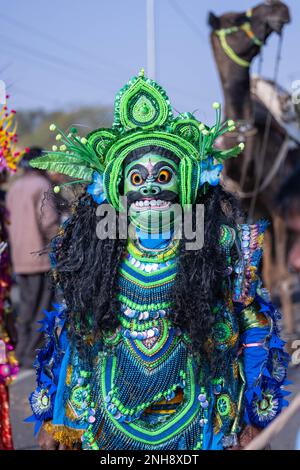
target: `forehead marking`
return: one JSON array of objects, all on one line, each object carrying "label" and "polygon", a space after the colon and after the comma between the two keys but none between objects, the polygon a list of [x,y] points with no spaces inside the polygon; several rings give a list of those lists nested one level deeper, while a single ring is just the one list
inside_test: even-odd
[{"label": "forehead marking", "polygon": [[146,167],[148,171],[149,175],[152,175],[152,173],[154,166],[151,160],[151,157],[149,157],[149,159],[146,165]]}]

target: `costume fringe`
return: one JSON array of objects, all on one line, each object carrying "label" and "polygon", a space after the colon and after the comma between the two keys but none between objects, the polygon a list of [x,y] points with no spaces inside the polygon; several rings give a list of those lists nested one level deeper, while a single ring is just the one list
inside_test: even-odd
[{"label": "costume fringe", "polygon": [[53,425],[51,421],[44,424],[44,429],[58,442],[65,445],[69,448],[73,448],[75,444],[81,444],[81,437],[84,431],[83,430],[68,428],[67,426],[57,425]]},{"label": "costume fringe", "polygon": [[136,450],[179,450],[194,449],[201,437],[202,430],[199,424],[199,419],[195,418],[189,426],[173,437],[166,440],[163,443],[159,444],[144,443],[135,438],[127,436],[121,431],[114,427],[111,422],[106,421],[103,427],[102,432],[97,442],[99,449],[112,450],[121,450],[125,449]]}]

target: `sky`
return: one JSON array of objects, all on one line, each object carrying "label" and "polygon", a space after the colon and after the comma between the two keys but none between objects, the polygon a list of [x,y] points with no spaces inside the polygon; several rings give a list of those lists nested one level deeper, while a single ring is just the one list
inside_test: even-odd
[{"label": "sky", "polygon": [[[143,67],[147,66],[146,0],[9,0],[0,0],[0,78],[6,82],[11,98],[11,105],[18,110],[30,109],[67,110],[81,106],[111,105],[118,90]],[[243,11],[259,3],[251,0],[163,0],[155,0],[156,64],[156,79],[167,91],[174,109],[180,112],[197,110],[197,117],[202,120],[212,120],[213,114],[211,103],[217,100],[222,102],[222,94],[209,42],[209,28],[206,23],[208,11],[211,10],[218,14],[230,11]],[[292,14],[292,23],[285,28],[281,63],[279,73],[279,84],[290,90],[292,81],[300,78],[299,46],[300,42],[300,0],[286,0]],[[278,37],[273,33],[264,49],[263,75],[269,78],[273,76]],[[253,65],[253,72],[257,71],[257,61]]]}]

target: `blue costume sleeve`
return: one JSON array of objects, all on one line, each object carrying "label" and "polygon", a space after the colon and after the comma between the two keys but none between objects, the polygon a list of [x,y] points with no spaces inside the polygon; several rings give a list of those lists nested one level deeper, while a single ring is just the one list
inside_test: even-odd
[{"label": "blue costume sleeve", "polygon": [[[288,355],[284,350],[284,343],[280,338],[277,323],[279,318],[279,314],[271,303],[267,300],[265,300],[257,294],[255,300],[257,311],[257,319],[262,313],[268,321],[269,327],[257,326],[257,322],[251,323],[247,322],[247,328],[241,335],[244,370],[246,380],[245,403],[245,410],[244,419],[247,424],[250,423],[262,428],[268,425],[281,411],[288,403],[284,397],[290,393],[283,388],[288,384],[286,377],[286,372],[289,359]],[[246,312],[241,312],[242,317]]]},{"label": "blue costume sleeve", "polygon": [[269,424],[281,411],[288,403],[284,397],[290,393],[283,388],[289,383],[286,379],[286,372],[290,356],[284,351],[284,342],[280,338],[278,323],[280,315],[271,302],[267,290],[262,288],[258,269],[262,254],[263,238],[267,225],[264,221],[254,225],[241,225],[239,236],[241,256],[235,268],[237,275],[235,285],[234,299],[239,320],[240,328],[240,353],[242,357],[246,382],[246,387],[244,395],[244,422],[263,428]]},{"label": "blue costume sleeve", "polygon": [[65,306],[62,304],[54,304],[54,310],[50,312],[45,311],[45,318],[40,322],[42,325],[39,331],[44,332],[46,339],[45,346],[38,353],[35,364],[36,368],[37,386],[34,392],[30,395],[29,400],[33,414],[24,421],[35,423],[35,434],[38,432],[43,422],[53,419],[55,399],[61,370],[61,366],[65,353],[68,349],[68,343],[65,325]]}]

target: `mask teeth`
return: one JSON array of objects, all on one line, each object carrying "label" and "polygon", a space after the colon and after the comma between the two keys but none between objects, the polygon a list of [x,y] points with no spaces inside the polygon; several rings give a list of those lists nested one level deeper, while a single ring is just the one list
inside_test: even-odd
[{"label": "mask teeth", "polygon": [[144,200],[136,201],[133,205],[137,208],[145,207],[149,208],[154,207],[166,207],[171,205],[170,201],[165,201],[157,199],[158,200],[154,199],[150,200]]}]

